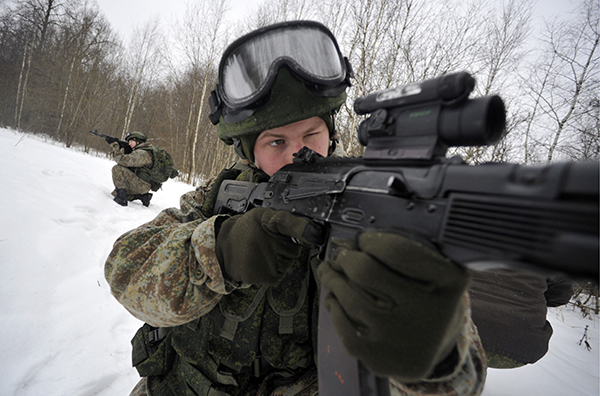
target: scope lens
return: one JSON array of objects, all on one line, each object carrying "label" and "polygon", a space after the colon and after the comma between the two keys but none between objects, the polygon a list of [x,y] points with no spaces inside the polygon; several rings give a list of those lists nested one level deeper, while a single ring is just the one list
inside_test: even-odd
[{"label": "scope lens", "polygon": [[505,108],[502,99],[497,95],[468,100],[464,106],[448,107],[442,109],[440,117],[440,136],[445,143],[449,146],[474,146],[495,144],[501,138],[505,128]]}]

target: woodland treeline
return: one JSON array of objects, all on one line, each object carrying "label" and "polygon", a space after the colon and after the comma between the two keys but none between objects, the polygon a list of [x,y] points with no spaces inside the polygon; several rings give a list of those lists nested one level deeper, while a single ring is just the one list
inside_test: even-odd
[{"label": "woodland treeline", "polygon": [[350,58],[356,76],[347,102],[338,115],[337,124],[343,146],[349,154],[360,155],[363,151],[354,134],[361,119],[352,109],[354,98],[380,90],[465,69],[477,78],[476,95],[500,94],[507,107],[507,130],[503,139],[493,147],[456,148],[469,162],[502,161],[533,163],[600,158],[599,6],[596,0],[581,0],[570,14],[558,15],[542,29],[533,30],[532,0],[506,0],[502,2],[477,0],[266,0],[244,20],[230,21],[228,0],[190,0],[184,18],[166,27],[156,20],[139,27],[129,43],[124,44],[93,1],[61,0],[0,1],[0,126],[44,135],[70,146],[109,152],[106,143],[86,131],[93,130],[120,137],[134,129],[148,134],[152,141],[171,152],[185,181],[193,183],[205,176],[211,176],[235,160],[234,152],[216,138],[215,128],[208,119],[208,97],[214,85],[220,56],[227,44],[240,35],[258,27],[285,20],[312,19],[324,23],[335,33],[344,54]]}]

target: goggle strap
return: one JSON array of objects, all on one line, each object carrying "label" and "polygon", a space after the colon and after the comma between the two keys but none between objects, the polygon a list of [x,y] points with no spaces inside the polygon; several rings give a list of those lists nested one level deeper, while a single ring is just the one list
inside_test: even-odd
[{"label": "goggle strap", "polygon": [[243,160],[248,160],[243,150],[241,139],[237,137],[233,137],[235,138],[232,138],[233,142],[233,147],[236,154]]},{"label": "goggle strap", "polygon": [[314,85],[309,85],[305,83],[305,85],[309,91],[311,91],[315,96],[322,97],[334,97],[340,95],[349,86],[344,80],[344,82],[337,85],[337,86],[324,89],[320,89],[316,86],[316,90]]},{"label": "goggle strap", "polygon": [[226,123],[231,124],[241,122],[253,115],[256,109],[252,108],[248,108],[243,110],[237,111],[223,111],[223,119]]},{"label": "goggle strap", "polygon": [[330,143],[331,141],[329,148],[328,155],[332,155],[335,151],[338,143],[339,143],[339,139],[337,135],[335,120],[335,116],[336,112],[334,109],[331,113],[332,129],[330,132]]},{"label": "goggle strap", "polygon": [[214,90],[212,90],[210,95],[209,100],[210,111],[209,118],[213,125],[219,124],[218,123],[222,113],[222,103],[217,92],[218,83]]},{"label": "goggle strap", "polygon": [[348,57],[344,56],[344,60],[346,67],[346,76],[345,80],[348,85],[348,87],[352,86],[350,80],[355,77],[353,69]]}]

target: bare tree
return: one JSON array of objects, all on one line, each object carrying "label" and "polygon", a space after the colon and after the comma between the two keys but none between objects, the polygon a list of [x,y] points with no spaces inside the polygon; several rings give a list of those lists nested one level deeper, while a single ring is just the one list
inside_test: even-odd
[{"label": "bare tree", "polygon": [[506,161],[513,155],[515,139],[507,139],[508,135],[520,126],[522,115],[510,113],[512,108],[517,114],[520,109],[519,102],[513,99],[518,98],[517,87],[513,87],[510,93],[511,82],[522,64],[526,51],[526,41],[531,33],[531,22],[533,3],[529,1],[515,0],[509,0],[498,4],[494,3],[490,8],[482,8],[480,3],[472,12],[484,13],[483,19],[474,31],[476,40],[469,42],[473,49],[465,56],[472,61],[464,67],[477,77],[476,94],[483,96],[501,93],[507,108],[507,127],[504,135],[500,142],[493,146],[461,147],[450,152],[462,154],[470,163],[479,163],[487,161]]},{"label": "bare tree", "polygon": [[21,4],[18,13],[19,17],[27,25],[27,37],[25,46],[23,48],[23,56],[16,95],[15,114],[15,125],[20,131],[23,111],[27,90],[31,68],[32,59],[35,54],[40,54],[44,46],[49,26],[52,22],[52,17],[60,6],[59,2],[55,0],[30,0]]},{"label": "bare tree", "polygon": [[60,58],[53,62],[59,70],[55,73],[62,76],[62,81],[58,112],[58,120],[56,128],[56,136],[70,146],[74,139],[74,135],[78,126],[82,122],[83,112],[88,106],[92,90],[99,73],[99,65],[104,62],[107,48],[113,45],[110,30],[106,21],[99,14],[98,10],[87,8],[84,4],[84,8],[66,9],[64,25],[56,39],[53,52]]},{"label": "bare tree", "polygon": [[354,86],[349,92],[349,99],[341,114],[345,126],[342,131],[342,138],[346,151],[354,155],[363,154],[355,135],[355,131],[362,118],[353,113],[352,104],[357,97],[391,87],[418,81],[466,68],[476,61],[475,45],[484,33],[485,24],[481,11],[483,2],[479,0],[467,2],[452,1],[440,2],[431,2],[420,0],[370,0],[362,2],[353,2],[346,22],[351,27],[341,30],[351,34],[341,39],[345,53],[348,54],[356,75]]},{"label": "bare tree", "polygon": [[336,28],[349,35],[338,37],[343,52],[349,58],[355,74],[354,85],[349,91],[349,99],[340,111],[338,132],[345,151],[354,155],[360,155],[362,151],[355,134],[358,124],[362,119],[355,114],[352,105],[355,98],[383,88],[381,71],[385,69],[385,61],[384,56],[392,44],[389,33],[394,31],[393,26],[401,19],[400,12],[407,2],[391,0],[368,0],[363,2],[356,1],[351,3],[347,11],[348,18],[343,21],[349,26],[345,29]]},{"label": "bare tree", "polygon": [[132,41],[129,48],[125,69],[125,73],[129,76],[130,83],[122,132],[123,137],[129,129],[135,108],[142,90],[153,82],[158,77],[159,69],[162,63],[163,55],[161,51],[162,45],[158,19],[154,19],[145,24],[142,29],[135,29]]},{"label": "bare tree", "polygon": [[294,20],[313,19],[319,19],[320,10],[322,11],[322,4],[315,0],[268,0],[258,5],[256,11],[252,13],[251,17],[246,19],[244,26],[240,34],[274,23]]},{"label": "bare tree", "polygon": [[600,42],[599,23],[599,9],[595,1],[585,0],[580,6],[577,20],[548,23],[542,51],[537,59],[531,73],[524,77],[525,91],[531,99],[530,114],[525,137],[526,161],[536,161],[551,162],[564,156],[571,157],[578,151],[586,158],[590,153],[589,146],[593,147],[594,128],[598,123],[596,110],[600,81],[596,72],[600,66],[598,47]]},{"label": "bare tree", "polygon": [[574,127],[576,134],[577,143],[565,148],[565,152],[571,160],[598,160],[600,157],[600,99],[597,95],[593,98],[585,99],[588,103],[586,107],[586,114],[578,119]]},{"label": "bare tree", "polygon": [[[587,105],[580,102],[585,90],[592,88],[592,92],[598,92],[599,83],[597,75],[593,75],[593,70],[598,70],[599,60],[597,52],[600,41],[600,15],[597,3],[589,0],[584,3],[578,25],[573,27],[567,27],[563,32],[560,28],[557,35],[551,33],[549,42],[558,58],[565,67],[564,77],[571,87],[566,89],[567,95],[561,95],[562,104],[567,110],[561,118],[556,112],[552,112],[557,123],[557,129],[548,152],[547,162],[551,162],[560,138],[567,124],[571,118],[580,116],[582,112],[578,107]],[[566,42],[572,45],[565,46]],[[585,108],[582,113],[586,113]]]},{"label": "bare tree", "polygon": [[217,3],[199,3],[189,2],[188,7],[180,28],[177,33],[177,41],[181,47],[182,56],[185,60],[186,73],[188,85],[191,85],[191,96],[187,105],[188,109],[186,117],[185,134],[184,140],[186,148],[183,159],[184,169],[188,176],[187,182],[193,182],[199,172],[199,152],[201,149],[204,155],[202,159],[206,161],[206,157],[214,157],[214,151],[206,148],[212,146],[207,139],[201,139],[202,132],[211,138],[215,135],[213,128],[207,118],[207,108],[208,96],[216,78],[216,69],[227,38],[227,32],[224,25],[224,16],[228,5],[227,0],[221,0]]}]

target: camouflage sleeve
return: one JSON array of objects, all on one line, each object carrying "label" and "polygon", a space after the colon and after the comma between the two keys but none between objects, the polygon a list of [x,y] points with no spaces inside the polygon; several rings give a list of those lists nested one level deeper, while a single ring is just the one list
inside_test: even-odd
[{"label": "camouflage sleeve", "polygon": [[186,323],[204,315],[214,308],[224,293],[231,292],[226,285],[214,251],[215,238],[214,227],[215,217],[204,219],[196,210],[204,198],[200,190],[183,196],[181,200],[181,209],[172,208],[164,210],[152,221],[122,235],[115,243],[105,265],[105,276],[115,297],[135,317],[153,326],[160,327],[170,327]]},{"label": "camouflage sleeve", "polygon": [[124,154],[124,151],[120,149],[119,144],[115,142],[110,144],[113,151],[113,157],[116,162],[120,165],[127,167],[140,167],[150,165],[152,164],[152,155],[145,150],[134,150],[129,154]]},{"label": "camouflage sleeve", "polygon": [[487,369],[484,351],[476,328],[471,319],[471,313],[469,297],[466,292],[462,300],[466,307],[462,330],[457,342],[458,360],[456,365],[441,376],[416,383],[407,384],[398,382],[390,379],[391,396],[421,396],[425,395],[436,396],[477,396],[481,394],[484,387]]}]

